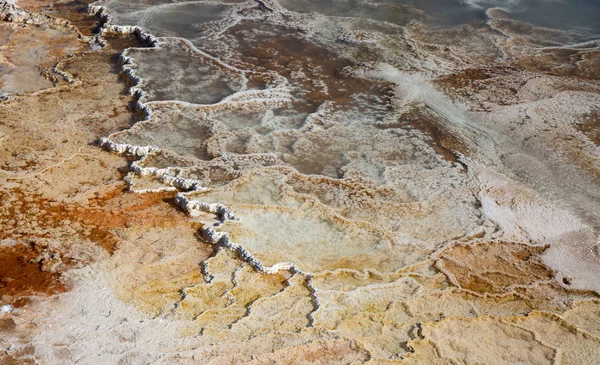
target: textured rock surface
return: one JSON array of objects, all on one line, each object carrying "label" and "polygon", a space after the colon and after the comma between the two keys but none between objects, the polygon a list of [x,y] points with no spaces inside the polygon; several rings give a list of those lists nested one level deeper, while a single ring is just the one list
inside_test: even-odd
[{"label": "textured rock surface", "polygon": [[[600,152],[598,122],[600,103],[598,23],[586,14],[599,8],[582,0],[565,7],[563,1],[544,2],[543,20],[535,11],[541,1],[521,2],[476,1],[456,2],[425,1],[417,7],[393,1],[211,1],[181,2],[101,0],[97,3],[26,0],[2,4],[0,27],[0,288],[0,364],[300,364],[596,364],[600,362]],[[557,21],[573,9],[582,9],[577,26]]]}]

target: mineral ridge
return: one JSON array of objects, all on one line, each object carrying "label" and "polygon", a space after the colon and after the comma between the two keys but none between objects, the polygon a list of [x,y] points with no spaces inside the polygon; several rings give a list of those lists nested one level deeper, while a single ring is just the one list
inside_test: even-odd
[{"label": "mineral ridge", "polygon": [[600,4],[590,0],[418,0],[198,0],[189,2],[154,0],[21,0],[0,2],[0,364],[600,364]]}]

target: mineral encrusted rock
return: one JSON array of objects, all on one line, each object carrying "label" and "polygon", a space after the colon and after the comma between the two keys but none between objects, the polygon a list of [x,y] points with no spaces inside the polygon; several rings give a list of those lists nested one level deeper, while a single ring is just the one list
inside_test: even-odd
[{"label": "mineral encrusted rock", "polygon": [[[181,3],[102,1],[92,4],[27,0],[0,4],[0,89],[0,363],[5,364],[286,364],[299,363],[344,364],[596,364],[600,362],[600,240],[600,133],[600,45],[591,30],[566,31],[528,24],[504,9],[488,9],[486,23],[431,26],[431,13],[389,2],[367,2],[344,7],[345,1],[320,2],[307,0],[229,1]],[[471,12],[488,3],[469,0]],[[173,15],[185,26],[171,27]]]}]

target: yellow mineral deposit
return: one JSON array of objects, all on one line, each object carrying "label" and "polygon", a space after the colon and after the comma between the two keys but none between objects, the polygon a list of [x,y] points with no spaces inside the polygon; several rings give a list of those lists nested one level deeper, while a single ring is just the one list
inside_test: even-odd
[{"label": "yellow mineral deposit", "polygon": [[184,2],[127,0],[79,1],[3,0],[0,9],[0,364],[600,364],[600,6],[596,1],[403,0],[225,0]]}]

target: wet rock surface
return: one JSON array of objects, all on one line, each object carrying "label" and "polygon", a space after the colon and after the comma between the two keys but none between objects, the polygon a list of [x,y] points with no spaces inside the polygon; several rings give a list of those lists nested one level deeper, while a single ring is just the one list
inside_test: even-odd
[{"label": "wet rock surface", "polygon": [[[344,364],[479,364],[594,364],[600,362],[600,251],[599,114],[600,102],[598,24],[590,13],[598,8],[593,2],[547,2],[542,13],[526,2],[472,1],[215,1],[177,2],[102,0],[96,3],[25,0],[2,4],[0,27],[0,242],[0,362],[10,364],[155,364],[286,364],[299,363]],[[586,13],[576,23],[560,21],[560,12],[573,15],[574,8]]]}]

